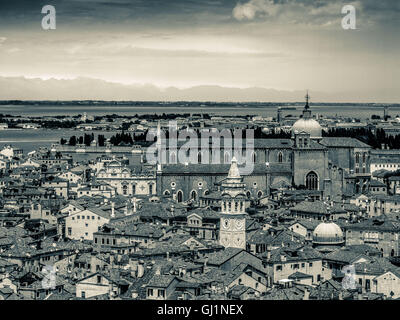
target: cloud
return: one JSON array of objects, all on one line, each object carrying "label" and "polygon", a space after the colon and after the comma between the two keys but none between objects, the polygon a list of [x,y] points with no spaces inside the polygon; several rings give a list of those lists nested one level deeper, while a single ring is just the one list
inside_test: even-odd
[{"label": "cloud", "polygon": [[336,28],[341,25],[340,22],[343,16],[341,12],[342,7],[346,5],[353,5],[356,9],[358,26],[373,28],[377,26],[385,25],[394,28],[399,26],[399,22],[398,17],[400,13],[400,1],[396,0],[387,0],[383,1],[369,0],[249,0],[246,2],[240,2],[232,9],[232,16],[239,21],[259,21],[267,20],[274,23],[311,25]]},{"label": "cloud", "polygon": [[0,37],[0,45],[1,45],[8,39],[6,37]]},{"label": "cloud", "polygon": [[246,19],[251,20],[255,18],[257,13],[261,13],[270,16],[276,15],[279,8],[279,4],[275,4],[273,0],[250,0],[249,2],[241,4],[237,4],[233,10],[233,16],[238,20],[242,20]]},{"label": "cloud", "polygon": [[338,21],[342,18],[341,9],[344,5],[350,4],[355,6],[360,11],[363,7],[361,1],[335,0],[326,1],[322,0],[313,1],[309,0],[251,0],[244,3],[238,3],[234,8],[232,12],[233,17],[240,21],[244,20],[267,19],[275,22],[325,26],[332,25],[332,21]]}]

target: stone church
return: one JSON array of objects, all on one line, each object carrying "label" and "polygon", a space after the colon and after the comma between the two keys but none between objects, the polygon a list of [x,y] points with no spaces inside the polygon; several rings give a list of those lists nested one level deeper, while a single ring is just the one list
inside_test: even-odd
[{"label": "stone church", "polygon": [[[307,99],[301,118],[295,122],[292,128],[292,139],[254,139],[254,149],[251,159],[254,165],[254,169],[251,174],[243,175],[244,191],[247,197],[255,199],[270,195],[272,190],[278,186],[286,185],[293,188],[314,190],[319,192],[321,200],[342,200],[345,193],[359,193],[367,190],[370,177],[369,156],[371,147],[354,138],[338,138],[322,137],[322,126],[314,119]],[[201,164],[201,153],[197,164],[173,164],[159,165],[157,171],[157,195],[171,195],[179,202],[184,202],[190,200],[195,201],[220,189],[221,180],[225,180],[233,155],[221,154],[222,164]],[[177,157],[167,147],[166,154],[169,159]],[[210,145],[210,153],[215,152]]]}]

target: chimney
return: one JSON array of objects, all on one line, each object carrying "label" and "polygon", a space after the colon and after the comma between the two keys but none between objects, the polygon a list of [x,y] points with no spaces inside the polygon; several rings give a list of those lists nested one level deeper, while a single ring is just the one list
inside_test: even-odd
[{"label": "chimney", "polygon": [[113,201],[111,204],[111,217],[114,218],[115,216],[115,205]]},{"label": "chimney", "polygon": [[203,266],[203,274],[206,273],[208,259],[209,258],[205,258]]},{"label": "chimney", "polygon": [[268,249],[266,252],[266,257],[268,262],[271,258],[271,251]]},{"label": "chimney", "polygon": [[144,267],[142,263],[139,263],[137,269],[137,277],[139,278],[143,277],[144,273]]},{"label": "chimney", "polygon": [[133,199],[133,212],[136,212],[137,210],[137,200],[135,196]]}]

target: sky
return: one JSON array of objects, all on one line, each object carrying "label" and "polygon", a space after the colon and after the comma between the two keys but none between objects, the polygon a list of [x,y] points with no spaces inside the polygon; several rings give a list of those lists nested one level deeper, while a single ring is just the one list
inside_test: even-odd
[{"label": "sky", "polygon": [[[108,97],[119,98],[112,90],[136,90],[136,95],[123,94],[124,99],[142,98],[144,90],[147,95],[178,89],[179,94],[170,95],[170,99],[180,99],[180,94],[194,87],[220,89],[220,99],[228,101],[233,98],[223,96],[223,88],[240,88],[249,101],[269,100],[268,92],[280,91],[280,96],[274,95],[271,99],[293,100],[299,94],[297,101],[302,101],[306,89],[321,102],[328,101],[385,102],[400,103],[400,0],[360,0],[356,1],[334,0],[207,0],[203,1],[185,0],[14,0],[0,1],[0,99],[46,99],[46,91],[51,99]],[[56,10],[56,30],[43,30],[41,26],[43,5],[52,4]],[[345,15],[341,13],[342,7],[351,4],[356,8],[356,30],[344,30],[340,22]],[[192,95],[184,96],[192,100],[207,100],[207,90],[192,90]]]}]

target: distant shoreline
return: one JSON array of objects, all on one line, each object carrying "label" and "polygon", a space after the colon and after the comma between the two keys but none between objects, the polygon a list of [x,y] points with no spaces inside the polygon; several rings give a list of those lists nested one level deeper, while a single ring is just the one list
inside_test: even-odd
[{"label": "distant shoreline", "polygon": [[[177,101],[173,102],[165,101],[116,101],[94,100],[73,100],[69,101],[47,100],[0,100],[0,105],[25,106],[129,106],[152,107],[155,105],[166,107],[178,107],[186,108],[189,106],[202,108],[205,107],[217,106],[221,108],[235,108],[233,107],[241,108],[244,106],[258,108],[272,106],[270,107],[287,106],[303,106],[305,102],[222,102],[215,102],[209,101],[205,102],[201,101]],[[370,103],[372,102],[364,103],[353,103],[349,102],[345,103],[331,102],[333,103],[312,102],[309,106],[344,106],[355,107],[359,106],[382,107],[386,106],[391,107],[400,107],[400,103]]]}]

